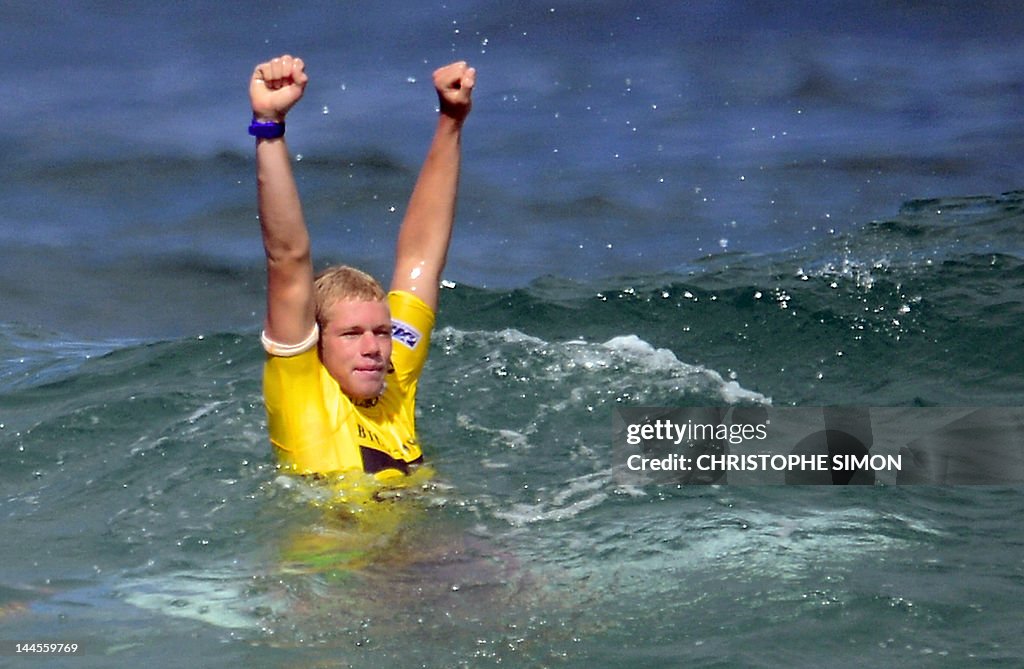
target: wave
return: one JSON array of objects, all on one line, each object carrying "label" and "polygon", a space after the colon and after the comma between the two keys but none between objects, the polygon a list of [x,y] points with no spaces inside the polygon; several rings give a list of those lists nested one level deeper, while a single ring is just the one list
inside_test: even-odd
[{"label": "wave", "polygon": [[[372,532],[353,535],[353,520],[323,500],[323,489],[279,475],[267,444],[259,382],[262,357],[255,331],[152,340],[64,338],[52,332],[10,324],[0,327],[0,449],[4,453],[5,527],[20,538],[6,583],[16,610],[46,607],[165,628],[167,617],[259,644],[268,640],[285,648],[315,637],[324,648],[347,647],[404,633],[500,641],[511,617],[542,646],[561,639],[548,623],[572,616],[572,628],[635,635],[617,620],[643,620],[649,637],[669,639],[676,629],[651,618],[646,605],[655,596],[677,620],[695,605],[711,611],[857,605],[861,593],[849,587],[866,569],[891,583],[907,577],[906,564],[942,546],[977,514],[987,521],[986,541],[1005,535],[1005,502],[996,491],[962,492],[876,489],[843,492],[727,487],[632,487],[617,485],[610,468],[613,408],[624,405],[703,405],[880,400],[926,403],[981,392],[1017,398],[1020,361],[1011,337],[993,341],[992,328],[1020,326],[1021,260],[1013,253],[980,253],[967,225],[955,228],[975,249],[920,240],[949,230],[923,230],[900,217],[848,238],[774,257],[731,254],[710,258],[697,270],[580,282],[549,276],[521,289],[495,290],[448,284],[419,401],[418,431],[438,476],[431,488],[403,502],[410,515],[380,521]],[[880,586],[865,607],[904,607],[902,591]],[[436,610],[457,611],[477,627],[429,623]],[[378,564],[365,558],[366,546],[399,561]],[[395,620],[396,600],[419,602]],[[62,575],[43,589],[37,573]],[[474,616],[481,611],[497,611],[500,622]],[[935,605],[926,595],[915,596],[916,607]],[[338,627],[341,609],[355,621]]]}]

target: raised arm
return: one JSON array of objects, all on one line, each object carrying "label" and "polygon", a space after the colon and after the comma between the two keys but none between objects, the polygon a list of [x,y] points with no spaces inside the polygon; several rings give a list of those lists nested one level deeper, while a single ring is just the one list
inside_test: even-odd
[{"label": "raised arm", "polygon": [[440,278],[446,260],[454,219],[460,168],[462,126],[471,109],[475,70],[463,62],[456,62],[434,71],[433,79],[441,103],[437,128],[408,205],[398,237],[395,266],[391,289],[408,291],[416,295],[433,309],[437,309]]},{"label": "raised arm", "polygon": [[[266,336],[278,344],[290,345],[302,342],[311,334],[315,320],[315,308],[313,296],[313,274],[309,239],[285,141],[283,136],[276,138],[257,138],[256,145],[257,180],[259,214],[267,265],[267,311],[264,331]],[[259,65],[254,69],[249,89],[255,123],[283,123],[287,113],[302,96],[308,79],[301,59],[285,55]]]}]

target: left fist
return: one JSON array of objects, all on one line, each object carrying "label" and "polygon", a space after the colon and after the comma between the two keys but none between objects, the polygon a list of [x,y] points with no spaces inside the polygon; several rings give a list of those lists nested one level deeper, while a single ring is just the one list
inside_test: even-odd
[{"label": "left fist", "polygon": [[433,74],[433,81],[438,94],[441,113],[462,122],[470,112],[472,105],[472,92],[475,82],[476,69],[468,66],[465,61],[459,61],[437,69]]}]

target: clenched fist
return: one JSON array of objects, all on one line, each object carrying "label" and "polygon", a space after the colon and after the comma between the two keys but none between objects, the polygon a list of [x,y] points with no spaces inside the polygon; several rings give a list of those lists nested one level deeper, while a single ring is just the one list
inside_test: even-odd
[{"label": "clenched fist", "polygon": [[288,111],[301,99],[308,81],[308,77],[304,70],[304,62],[287,54],[261,64],[256,67],[250,81],[249,91],[253,111],[256,118],[262,121],[282,122]]},{"label": "clenched fist", "polygon": [[439,97],[441,113],[450,117],[459,122],[463,121],[470,112],[472,104],[472,92],[475,82],[476,69],[468,66],[465,61],[459,61],[437,69],[433,74],[433,81]]}]

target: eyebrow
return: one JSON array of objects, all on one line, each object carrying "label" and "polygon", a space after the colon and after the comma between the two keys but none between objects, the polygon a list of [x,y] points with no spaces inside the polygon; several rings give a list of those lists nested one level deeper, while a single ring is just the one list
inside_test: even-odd
[{"label": "eyebrow", "polygon": [[356,332],[360,332],[368,330],[375,332],[393,332],[393,327],[390,322],[386,324],[382,324],[368,328],[363,325],[359,324],[343,325],[338,327],[337,330],[342,333]]}]

